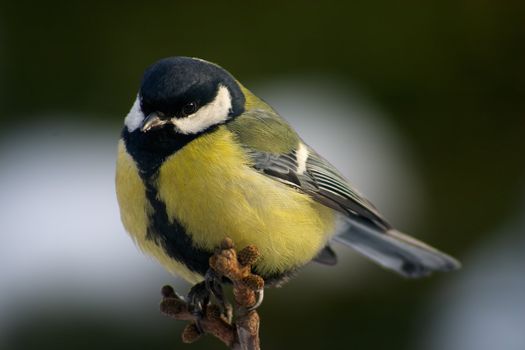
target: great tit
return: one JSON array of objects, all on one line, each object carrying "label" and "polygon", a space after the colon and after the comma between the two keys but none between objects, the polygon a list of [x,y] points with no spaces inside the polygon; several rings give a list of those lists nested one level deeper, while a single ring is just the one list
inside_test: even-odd
[{"label": "great tit", "polygon": [[383,266],[407,277],[420,277],[435,271],[449,271],[459,267],[459,263],[453,258],[396,230],[364,196],[360,194],[338,170],[302,140],[289,124],[268,104],[253,94],[221,67],[201,59],[185,57],[173,57],[160,60],[145,71],[136,100],[126,118],[119,143],[116,173],[116,187],[121,217],[124,227],[142,250],[156,258],[166,269],[194,284],[202,281],[209,267],[209,258],[225,237],[230,237],[239,249],[253,243],[262,255],[253,268],[269,285],[281,283],[311,260],[330,265],[336,264],[336,255],[329,245],[334,241],[343,243]]}]

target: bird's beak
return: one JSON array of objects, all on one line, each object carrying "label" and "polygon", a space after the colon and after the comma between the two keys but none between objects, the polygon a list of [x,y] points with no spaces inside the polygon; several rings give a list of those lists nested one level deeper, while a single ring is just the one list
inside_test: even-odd
[{"label": "bird's beak", "polygon": [[143,132],[147,132],[153,129],[156,129],[170,122],[170,120],[166,118],[165,117],[162,113],[158,112],[152,112],[146,117],[142,123],[141,127],[141,131]]}]

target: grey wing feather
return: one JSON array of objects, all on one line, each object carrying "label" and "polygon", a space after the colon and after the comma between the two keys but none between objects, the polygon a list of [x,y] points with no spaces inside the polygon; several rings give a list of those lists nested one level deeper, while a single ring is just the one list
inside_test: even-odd
[{"label": "grey wing feather", "polygon": [[313,185],[314,191],[309,190],[309,188],[305,191],[319,201],[330,207],[359,221],[365,221],[383,231],[392,228],[390,224],[386,221],[371,202],[370,202],[350,185],[349,181],[342,176],[332,165],[309,147],[309,155],[306,162],[306,170],[303,176]]},{"label": "grey wing feather", "polygon": [[[460,264],[453,258],[427,245],[396,230],[388,223],[371,203],[350,185],[348,181],[335,168],[312,149],[308,147],[308,155],[304,171],[298,172],[298,158],[297,151],[293,150],[287,154],[274,154],[248,149],[256,169],[273,178],[308,194],[317,201],[343,214],[349,225],[346,230],[335,237],[335,241],[351,247],[357,251],[387,268],[393,270],[406,277],[419,277],[427,275],[433,271],[446,271],[458,268]],[[321,251],[317,260],[322,262],[327,252]]]},{"label": "grey wing feather", "polygon": [[273,154],[264,152],[260,152],[250,149],[247,151],[254,163],[254,167],[258,170],[283,182],[295,187],[301,187],[301,183],[297,175],[297,166],[298,168],[295,152],[288,154]]},{"label": "grey wing feather", "polygon": [[312,149],[308,147],[305,172],[298,174],[297,151],[293,150],[288,154],[272,154],[251,149],[247,151],[254,162],[254,167],[267,175],[287,184],[298,188],[323,204],[337,211],[373,225],[382,230],[387,230],[392,228],[372,204],[353,188],[349,183],[329,162],[325,160]]},{"label": "grey wing feather", "polygon": [[362,254],[375,261],[384,267],[393,270],[406,277],[422,277],[428,275],[433,271],[449,271],[454,270],[460,267],[460,263],[455,259],[444,253],[396,230],[392,229],[386,232],[379,232],[366,225],[363,225],[355,221],[350,224],[349,228],[334,238],[335,241],[350,247]]}]

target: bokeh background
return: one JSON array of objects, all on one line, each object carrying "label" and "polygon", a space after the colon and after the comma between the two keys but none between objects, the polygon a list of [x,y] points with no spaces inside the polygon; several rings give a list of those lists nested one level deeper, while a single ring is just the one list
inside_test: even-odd
[{"label": "bokeh background", "polygon": [[317,348],[466,350],[525,349],[525,80],[525,6],[523,2],[472,0],[448,1],[334,1],[196,2],[186,1],[142,2],[2,1],[0,11],[0,349],[14,350],[51,349],[198,349],[221,348],[218,342],[210,337],[188,346],[179,341],[183,324],[159,315],[160,286],[170,282],[182,293],[189,288],[138,251],[120,225],[113,183],[115,148],[123,118],[133,103],[143,70],[159,58],[176,55],[196,56],[219,63],[271,104],[301,132],[305,140],[340,168],[399,228],[429,242],[459,258],[465,266],[461,271],[420,280],[404,280],[351,252],[337,248],[342,262],[335,268],[309,265],[301,275],[283,288],[268,291],[261,310],[263,349]]}]

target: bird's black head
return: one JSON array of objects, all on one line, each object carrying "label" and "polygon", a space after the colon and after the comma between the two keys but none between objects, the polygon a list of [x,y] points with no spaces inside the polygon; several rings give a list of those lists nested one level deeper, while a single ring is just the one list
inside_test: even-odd
[{"label": "bird's black head", "polygon": [[[173,153],[200,134],[216,127],[239,115],[244,111],[245,99],[240,87],[232,75],[217,65],[200,59],[185,57],[172,57],[160,60],[148,68],[144,75],[137,98],[125,120],[125,126],[123,134],[128,150],[139,164],[158,158],[162,161],[167,156]],[[158,163],[159,159],[153,162]]]},{"label": "bird's black head", "polygon": [[224,122],[233,117],[243,112],[245,99],[237,82],[227,71],[214,64],[200,59],[185,57],[172,57],[158,61],[146,70],[140,88],[137,100],[126,120],[126,127],[131,131],[139,128],[144,132],[163,127],[175,127],[175,131],[182,134],[197,134],[208,128]]}]

